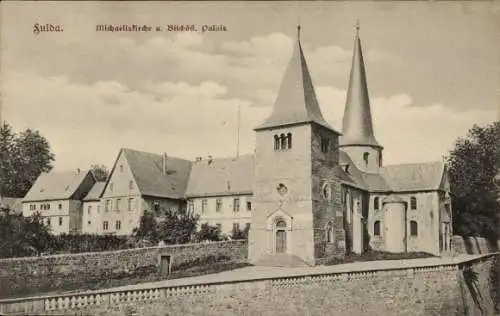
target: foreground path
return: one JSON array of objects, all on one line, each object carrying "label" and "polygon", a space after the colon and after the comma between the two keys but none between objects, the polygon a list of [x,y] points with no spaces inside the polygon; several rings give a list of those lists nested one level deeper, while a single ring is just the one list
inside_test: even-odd
[{"label": "foreground path", "polygon": [[399,269],[435,266],[449,264],[454,264],[462,261],[481,257],[483,255],[463,255],[455,257],[413,259],[357,262],[328,266],[302,267],[295,268],[281,267],[251,266],[228,271],[200,276],[143,283],[132,285],[103,289],[103,291],[126,290],[136,290],[157,287],[186,285],[219,282],[224,282],[239,281],[253,279],[263,279],[275,277],[287,277],[311,274],[358,272],[366,271],[392,269]]}]

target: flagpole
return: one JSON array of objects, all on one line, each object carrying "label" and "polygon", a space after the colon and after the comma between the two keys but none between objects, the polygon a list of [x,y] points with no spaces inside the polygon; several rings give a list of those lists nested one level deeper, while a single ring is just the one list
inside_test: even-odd
[{"label": "flagpole", "polygon": [[237,150],[236,154],[237,158],[239,158],[239,154],[240,138],[240,110],[241,106],[239,105],[238,104],[238,109],[237,126]]}]

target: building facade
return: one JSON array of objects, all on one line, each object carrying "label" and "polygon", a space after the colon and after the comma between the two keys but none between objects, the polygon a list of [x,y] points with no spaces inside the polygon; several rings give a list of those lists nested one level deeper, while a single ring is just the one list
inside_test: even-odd
[{"label": "building facade", "polygon": [[76,233],[81,232],[82,225],[83,199],[89,192],[96,182],[92,172],[76,170],[68,172],[53,172],[41,174],[22,201],[22,210],[23,216],[29,217],[38,212],[51,229],[52,233],[56,234],[67,233]]}]

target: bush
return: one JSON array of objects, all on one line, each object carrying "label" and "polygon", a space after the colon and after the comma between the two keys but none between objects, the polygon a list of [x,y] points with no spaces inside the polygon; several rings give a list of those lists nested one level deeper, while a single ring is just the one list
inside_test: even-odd
[{"label": "bush", "polygon": [[212,226],[206,223],[205,223],[201,225],[200,229],[196,234],[195,240],[198,242],[207,241],[219,241],[223,240],[223,237],[222,237],[220,228],[217,226]]}]

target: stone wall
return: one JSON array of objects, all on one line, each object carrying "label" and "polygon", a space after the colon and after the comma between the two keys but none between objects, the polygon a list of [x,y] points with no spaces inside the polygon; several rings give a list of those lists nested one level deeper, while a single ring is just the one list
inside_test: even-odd
[{"label": "stone wall", "polygon": [[240,266],[247,261],[247,241],[229,241],[219,242],[144,248],[114,251],[21,258],[4,259],[0,260],[0,297],[19,296],[30,294],[59,291],[96,289],[163,279],[203,273],[208,268],[215,268],[224,269],[224,265],[231,267]]},{"label": "stone wall", "polygon": [[488,241],[487,239],[480,237],[473,237],[453,236],[452,241],[452,246],[453,254],[457,255],[462,254],[484,254],[496,252],[499,252],[500,246],[500,241]]},{"label": "stone wall", "polygon": [[239,281],[191,284],[117,292],[98,292],[21,300],[0,301],[0,312],[8,313],[21,312],[35,314],[65,314],[117,316],[122,315],[274,315],[348,315],[352,316],[365,315],[410,316],[419,315],[432,316],[495,315],[495,305],[498,297],[495,291],[495,282],[498,272],[494,270],[498,263],[498,253],[471,259],[456,260],[456,262],[429,266],[412,266],[411,260],[402,268],[379,270],[373,269],[360,271],[299,275],[261,279],[243,279]]}]

